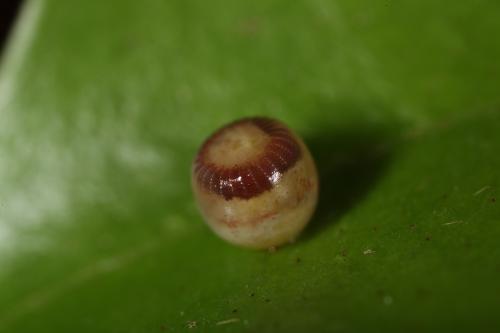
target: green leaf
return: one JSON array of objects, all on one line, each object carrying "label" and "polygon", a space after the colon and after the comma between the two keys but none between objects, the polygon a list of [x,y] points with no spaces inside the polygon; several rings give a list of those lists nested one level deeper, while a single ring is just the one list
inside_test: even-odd
[{"label": "green leaf", "polygon": [[[234,332],[482,331],[499,329],[500,229],[500,62],[500,3],[496,1],[280,1],[159,1],[89,1],[28,0],[1,62],[0,84],[0,332]],[[321,177],[321,196],[317,213],[302,238],[274,253],[248,251],[228,245],[211,233],[198,214],[190,189],[190,164],[199,144],[216,128],[238,117],[260,114],[282,119],[305,138],[316,159]]]}]

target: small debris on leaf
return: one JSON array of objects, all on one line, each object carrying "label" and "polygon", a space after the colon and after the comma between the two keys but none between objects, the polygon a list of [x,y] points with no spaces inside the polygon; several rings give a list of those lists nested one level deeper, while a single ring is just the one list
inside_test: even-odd
[{"label": "small debris on leaf", "polygon": [[477,196],[487,190],[491,188],[491,186],[485,186],[475,192],[473,195],[473,196]]},{"label": "small debris on leaf", "polygon": [[450,225],[463,223],[463,221],[461,220],[454,220],[456,221],[451,221],[443,224],[443,226],[445,226]]},{"label": "small debris on leaf", "polygon": [[229,324],[238,322],[241,320],[238,318],[232,318],[224,320],[223,320],[216,323],[217,326]]}]

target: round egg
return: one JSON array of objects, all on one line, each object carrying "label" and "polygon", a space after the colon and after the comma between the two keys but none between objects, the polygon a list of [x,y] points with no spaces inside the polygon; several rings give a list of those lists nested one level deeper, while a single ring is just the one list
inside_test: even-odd
[{"label": "round egg", "polygon": [[192,172],[192,187],[196,201],[205,221],[217,235],[229,242],[243,247],[259,249],[270,249],[294,241],[310,220],[318,200],[318,175],[312,156],[303,141],[284,124],[274,119],[261,117],[239,119],[219,129],[203,143],[193,163]]}]

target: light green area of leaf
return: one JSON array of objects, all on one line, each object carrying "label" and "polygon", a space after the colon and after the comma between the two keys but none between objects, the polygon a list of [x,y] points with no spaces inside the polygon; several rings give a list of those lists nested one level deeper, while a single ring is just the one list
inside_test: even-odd
[{"label": "light green area of leaf", "polygon": [[[256,1],[131,0],[111,1],[30,0],[2,59],[0,79],[0,332],[244,332],[475,331],[500,329],[500,193],[500,3],[496,1],[370,1],[366,0]],[[304,235],[295,243],[274,253],[256,252],[235,248],[216,238],[201,221],[190,191],[190,163],[201,141],[215,129],[228,121],[247,115],[265,115],[280,118],[304,137],[316,158],[321,177],[321,197],[318,211]]]}]

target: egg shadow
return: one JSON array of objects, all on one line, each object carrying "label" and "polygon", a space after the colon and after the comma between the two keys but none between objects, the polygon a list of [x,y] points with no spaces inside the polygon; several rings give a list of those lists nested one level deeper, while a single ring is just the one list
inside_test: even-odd
[{"label": "egg shadow", "polygon": [[312,220],[304,235],[305,239],[312,237],[340,220],[342,216],[350,211],[360,204],[363,200],[377,184],[387,170],[396,150],[397,142],[389,129],[371,124],[353,124],[353,125],[332,129],[304,138],[316,162],[320,180],[319,198],[317,208]]}]

